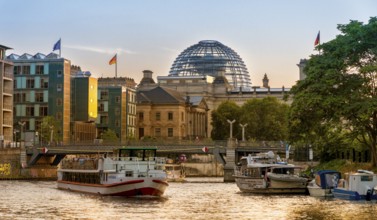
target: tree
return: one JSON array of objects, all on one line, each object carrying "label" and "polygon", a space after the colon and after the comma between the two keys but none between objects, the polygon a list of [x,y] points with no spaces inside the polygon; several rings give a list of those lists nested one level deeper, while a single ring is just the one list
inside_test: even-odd
[{"label": "tree", "polygon": [[110,129],[108,129],[101,134],[101,139],[103,139],[104,143],[110,143],[119,142],[119,139],[114,131]]},{"label": "tree", "polygon": [[245,130],[245,137],[254,139],[258,140],[269,141],[273,141],[286,140],[288,131],[288,110],[289,108],[287,104],[280,102],[277,98],[273,97],[268,97],[261,99],[253,99],[249,100],[242,106],[241,121],[248,124]]},{"label": "tree", "polygon": [[295,141],[302,140],[315,141],[319,137],[326,140],[329,132],[341,134],[340,138],[344,140],[345,137],[357,141],[371,150],[372,165],[377,166],[377,153],[376,149],[377,141],[377,42],[377,17],[371,17],[368,24],[356,21],[352,21],[348,24],[344,25],[338,25],[338,29],[341,33],[335,39],[316,47],[321,53],[317,55],[312,55],[308,61],[305,70],[307,78],[297,83],[291,90],[293,97],[293,101],[290,114],[290,138]]},{"label": "tree", "polygon": [[217,140],[224,140],[228,138],[229,138],[230,125],[227,120],[231,121],[236,120],[236,121],[233,125],[233,136],[239,138],[240,136],[239,130],[239,126],[235,126],[241,121],[239,121],[241,110],[241,108],[234,102],[230,101],[226,101],[226,102],[221,103],[216,110],[212,111],[212,121],[211,123],[213,128],[211,132],[211,135],[212,139]]},{"label": "tree", "polygon": [[57,120],[53,117],[51,116],[47,116],[42,119],[41,125],[38,131],[42,141],[42,143],[50,142],[51,140],[51,134],[52,136],[52,142],[59,141],[59,124]]}]

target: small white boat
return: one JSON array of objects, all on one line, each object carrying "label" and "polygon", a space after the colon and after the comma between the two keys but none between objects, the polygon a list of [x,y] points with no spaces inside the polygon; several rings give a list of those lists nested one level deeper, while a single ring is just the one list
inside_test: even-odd
[{"label": "small white boat", "polygon": [[237,185],[242,192],[274,194],[295,193],[306,193],[307,178],[301,177],[296,172],[302,168],[283,162],[279,162],[276,160],[273,152],[267,152],[269,153],[264,153],[253,156],[241,157],[240,166],[236,166],[234,176]]},{"label": "small white boat", "polygon": [[120,148],[115,151],[115,156],[111,158],[106,156],[94,159],[88,158],[80,158],[64,159],[61,163],[58,173],[57,188],[80,192],[89,193],[107,196],[161,196],[164,192],[168,185],[166,172],[164,171],[165,159],[156,157],[156,148]]},{"label": "small white boat", "polygon": [[181,163],[179,164],[166,164],[165,166],[165,170],[167,174],[167,181],[170,182],[185,182],[185,169],[183,164]]},{"label": "small white boat", "polygon": [[377,200],[377,174],[375,174],[371,171],[363,170],[358,170],[357,172],[345,175],[348,176],[348,179],[340,179],[337,186],[333,190],[334,197],[336,198],[348,200],[366,200],[368,201],[373,200]]},{"label": "small white boat", "polygon": [[310,196],[319,197],[333,197],[332,189],[336,186],[338,181],[341,177],[341,173],[337,171],[333,170],[322,170],[317,172],[314,179],[308,183],[308,186],[307,186]]}]

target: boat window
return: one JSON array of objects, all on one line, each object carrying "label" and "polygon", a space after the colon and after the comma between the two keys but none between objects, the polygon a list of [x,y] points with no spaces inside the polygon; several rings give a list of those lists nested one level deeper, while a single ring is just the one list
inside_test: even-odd
[{"label": "boat window", "polygon": [[131,153],[131,157],[133,157],[142,158],[144,161],[143,154],[143,150],[141,149],[139,150],[133,150]]},{"label": "boat window", "polygon": [[150,150],[145,150],[145,156],[146,160],[149,160],[150,157],[154,158],[155,156],[156,158],[156,150],[152,149]]},{"label": "boat window", "polygon": [[373,176],[361,176],[361,181],[373,181]]},{"label": "boat window", "polygon": [[132,177],[133,175],[133,171],[125,171],[125,176],[128,177]]},{"label": "boat window", "polygon": [[129,149],[121,149],[119,155],[120,153],[119,157],[130,157],[131,155],[131,150]]}]

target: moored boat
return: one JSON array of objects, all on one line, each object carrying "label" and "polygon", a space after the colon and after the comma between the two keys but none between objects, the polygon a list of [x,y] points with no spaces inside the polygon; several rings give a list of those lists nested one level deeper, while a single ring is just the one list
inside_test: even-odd
[{"label": "moored boat", "polygon": [[240,166],[236,166],[234,176],[237,185],[242,192],[274,194],[281,194],[306,193],[307,178],[301,177],[296,173],[301,169],[301,167],[281,162],[276,160],[273,152],[264,153],[253,156],[241,157]]},{"label": "moored boat", "polygon": [[167,174],[167,181],[170,182],[185,182],[185,169],[183,164],[182,163],[178,164],[168,163],[165,166],[165,170]]},{"label": "moored boat", "polygon": [[371,171],[363,170],[359,170],[354,173],[346,174],[348,178],[339,180],[337,186],[333,190],[334,197],[336,198],[348,200],[377,200],[377,174],[375,174]]},{"label": "moored boat", "polygon": [[337,171],[333,170],[320,170],[315,174],[315,178],[311,181],[309,182],[307,187],[309,192],[310,196],[319,197],[333,197],[333,193],[332,192],[333,188],[337,186],[337,182],[341,177],[341,173]]},{"label": "moored boat", "polygon": [[58,173],[57,188],[81,192],[110,196],[161,196],[164,192],[168,185],[166,172],[164,170],[165,158],[156,157],[156,148],[125,148],[117,149],[114,153],[114,157],[109,157],[105,155],[99,158],[72,158],[62,160]]}]

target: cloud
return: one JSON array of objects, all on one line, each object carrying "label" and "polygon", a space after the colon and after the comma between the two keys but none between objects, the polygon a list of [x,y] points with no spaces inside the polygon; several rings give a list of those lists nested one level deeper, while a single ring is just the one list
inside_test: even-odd
[{"label": "cloud", "polygon": [[102,48],[90,47],[78,45],[64,45],[65,49],[66,48],[77,50],[93,52],[97,53],[108,54],[112,54],[117,53],[118,55],[125,54],[136,54],[136,52],[127,49],[119,48]]}]

